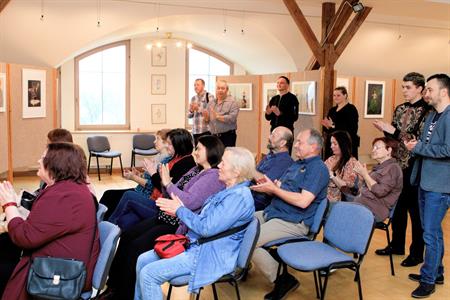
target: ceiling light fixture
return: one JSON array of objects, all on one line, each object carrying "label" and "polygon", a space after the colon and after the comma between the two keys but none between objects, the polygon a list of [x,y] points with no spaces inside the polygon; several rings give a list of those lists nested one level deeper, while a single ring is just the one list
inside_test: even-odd
[{"label": "ceiling light fixture", "polygon": [[352,8],[355,13],[357,13],[361,12],[365,8],[363,4],[359,1],[357,2],[356,3],[351,5]]},{"label": "ceiling light fixture", "polygon": [[41,0],[41,13],[40,20],[43,21],[44,21],[44,0]]},{"label": "ceiling light fixture", "polygon": [[97,0],[97,27],[101,27],[101,0]]}]

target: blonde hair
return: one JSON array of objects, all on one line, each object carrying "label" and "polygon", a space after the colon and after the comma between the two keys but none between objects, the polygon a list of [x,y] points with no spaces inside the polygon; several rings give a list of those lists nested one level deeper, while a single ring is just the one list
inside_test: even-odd
[{"label": "blonde hair", "polygon": [[255,161],[252,153],[248,149],[241,147],[228,147],[225,149],[225,153],[227,152],[231,154],[231,158],[229,162],[232,166],[239,174],[237,181],[240,182],[253,179],[255,175]]}]

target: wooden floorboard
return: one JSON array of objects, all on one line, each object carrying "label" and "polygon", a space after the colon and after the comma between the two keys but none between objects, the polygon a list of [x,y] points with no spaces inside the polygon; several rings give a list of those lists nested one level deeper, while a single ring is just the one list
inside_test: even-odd
[{"label": "wooden floorboard", "polygon": [[[407,268],[401,267],[400,263],[404,256],[394,256],[396,276],[390,276],[389,257],[381,257],[374,254],[375,249],[384,247],[386,243],[385,233],[377,229],[373,236],[369,250],[362,266],[361,276],[364,299],[368,300],[389,299],[402,300],[411,299],[410,292],[417,287],[417,283],[410,281],[407,277],[409,273],[415,273],[419,271],[419,267]],[[326,298],[330,300],[353,299],[358,299],[357,286],[353,279],[354,273],[347,270],[339,270],[330,276]],[[251,270],[246,282],[240,283],[241,298],[245,300],[261,299],[272,289],[272,285],[268,283],[256,267]],[[91,174],[91,179],[99,199],[104,191],[110,189],[119,189],[133,187],[133,183],[124,179],[117,175],[110,176],[106,174],[102,175],[102,181],[98,181],[96,174]],[[315,299],[315,293],[312,273],[303,273],[295,271],[291,271],[301,283],[300,287],[289,295],[286,299]],[[34,177],[20,177],[13,179],[16,190],[24,189],[33,190],[38,186],[39,180]],[[450,300],[450,276],[448,276],[444,285],[436,285],[436,291],[430,299],[443,300]],[[450,267],[450,257],[448,253],[450,246],[450,223],[448,215],[443,223],[444,239],[447,252],[444,258],[444,266]],[[228,300],[236,299],[234,288],[228,284],[217,284],[219,299]],[[174,288],[172,299],[179,300],[190,299],[185,288]],[[206,287],[201,295],[201,299],[213,299],[211,287]],[[408,246],[410,241],[410,235],[408,232],[407,239]],[[167,293],[167,284],[163,288]]]}]

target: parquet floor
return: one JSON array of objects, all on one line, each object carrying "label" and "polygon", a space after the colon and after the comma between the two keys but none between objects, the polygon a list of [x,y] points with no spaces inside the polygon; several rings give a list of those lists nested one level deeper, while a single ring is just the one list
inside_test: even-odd
[{"label": "parquet floor", "polygon": [[[394,256],[396,276],[390,276],[389,261],[387,257],[380,257],[374,254],[374,250],[385,246],[386,242],[385,233],[377,229],[373,236],[370,247],[362,266],[361,276],[364,299],[369,300],[387,299],[398,300],[413,299],[409,296],[411,292],[418,284],[407,279],[409,273],[418,272],[419,267],[407,268],[399,266],[404,256]],[[358,299],[356,284],[353,280],[354,273],[346,270],[340,270],[331,275],[328,285],[326,299],[330,300],[353,299]],[[248,300],[263,299],[264,295],[270,291],[272,287],[257,269],[253,267],[246,282],[240,283],[241,299]],[[300,287],[286,298],[288,299],[315,299],[315,293],[312,273],[303,273],[290,270],[301,283]],[[131,187],[135,185],[117,175],[111,176],[104,174],[100,183],[95,176],[91,177],[99,199],[106,189],[117,189]],[[445,285],[436,285],[436,291],[429,299],[450,300],[450,275],[447,275]],[[448,215],[443,224],[445,246],[447,250],[444,260],[444,265],[450,268],[450,221]],[[14,185],[18,191],[22,188],[32,190],[38,185],[38,179],[33,177],[15,178]],[[232,300],[236,299],[234,288],[228,284],[217,284],[219,298],[223,300]],[[190,299],[185,288],[174,288],[172,299],[179,300]],[[201,295],[201,299],[213,299],[211,288],[207,286]],[[410,235],[408,234],[406,243],[410,243]],[[163,288],[167,292],[167,284]]]}]

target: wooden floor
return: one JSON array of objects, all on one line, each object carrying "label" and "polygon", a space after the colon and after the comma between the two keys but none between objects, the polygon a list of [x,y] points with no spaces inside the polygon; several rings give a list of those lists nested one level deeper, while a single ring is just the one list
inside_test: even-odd
[{"label": "wooden floor", "polygon": [[[406,268],[399,266],[403,256],[394,256],[396,276],[390,276],[389,261],[387,257],[381,257],[374,254],[375,249],[386,246],[385,233],[379,230],[375,230],[368,253],[363,263],[361,274],[364,299],[368,300],[389,299],[401,300],[406,299],[411,299],[410,292],[417,287],[417,283],[410,281],[407,277],[409,273],[417,273],[420,267]],[[353,280],[354,273],[346,270],[339,270],[330,276],[326,299],[332,300],[351,299],[358,299],[356,284]],[[272,289],[272,285],[267,282],[257,268],[252,268],[246,282],[240,283],[241,298],[245,300],[261,299]],[[289,295],[286,299],[315,299],[314,284],[312,274],[293,271],[291,271],[301,283],[300,287]],[[99,199],[105,190],[131,187],[135,185],[117,175],[103,175],[100,183],[95,176],[91,177]],[[17,190],[23,189],[33,190],[37,187],[39,179],[31,177],[15,178],[14,185]],[[445,247],[447,251],[444,260],[444,265],[450,268],[450,221],[448,215],[443,224]],[[450,298],[450,277],[447,272],[445,285],[436,285],[436,291],[430,298],[442,300]],[[218,289],[219,298],[223,300],[236,299],[234,288],[228,284],[219,284]],[[172,299],[179,300],[190,299],[185,288],[174,288]],[[207,287],[201,295],[201,299],[213,299],[211,287]],[[407,238],[408,245],[411,238],[408,233]],[[164,286],[164,291],[167,292],[167,286]]]}]

